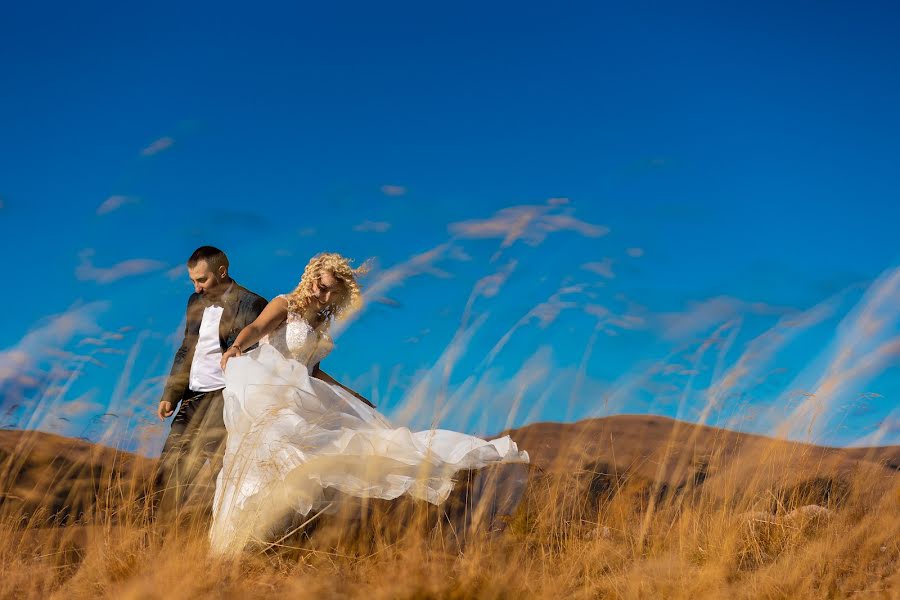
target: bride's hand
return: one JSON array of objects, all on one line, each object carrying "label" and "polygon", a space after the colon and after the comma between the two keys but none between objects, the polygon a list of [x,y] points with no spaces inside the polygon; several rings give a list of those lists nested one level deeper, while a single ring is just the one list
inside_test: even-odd
[{"label": "bride's hand", "polygon": [[221,367],[224,372],[227,363],[230,358],[234,357],[241,356],[241,351],[237,346],[232,346],[226,350],[223,354],[221,361]]}]

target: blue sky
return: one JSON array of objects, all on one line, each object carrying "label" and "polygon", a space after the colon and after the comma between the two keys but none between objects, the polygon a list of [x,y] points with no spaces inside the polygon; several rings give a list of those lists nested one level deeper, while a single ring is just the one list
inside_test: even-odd
[{"label": "blue sky", "polygon": [[310,255],[326,249],[375,262],[367,308],[340,332],[337,349],[322,367],[374,399],[398,423],[424,427],[433,423],[486,434],[534,420],[569,420],[615,413],[654,413],[831,444],[900,443],[898,189],[900,78],[895,6],[774,2],[740,8],[701,4],[593,3],[551,5],[460,3],[445,7],[412,3],[297,3],[248,7],[203,4],[9,6],[0,27],[0,241],[7,289],[0,312],[0,375],[5,426],[36,427],[154,452],[166,434],[152,416],[191,288],[180,264],[200,244],[226,249],[237,281],[268,297],[292,289]]}]

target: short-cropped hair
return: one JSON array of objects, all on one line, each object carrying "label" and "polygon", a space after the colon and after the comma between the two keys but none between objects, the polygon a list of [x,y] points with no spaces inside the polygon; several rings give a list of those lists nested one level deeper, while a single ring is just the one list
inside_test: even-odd
[{"label": "short-cropped hair", "polygon": [[223,251],[213,246],[201,246],[194,251],[187,262],[188,268],[194,268],[200,261],[206,261],[211,271],[216,271],[221,266],[229,267],[229,263],[227,257]]}]

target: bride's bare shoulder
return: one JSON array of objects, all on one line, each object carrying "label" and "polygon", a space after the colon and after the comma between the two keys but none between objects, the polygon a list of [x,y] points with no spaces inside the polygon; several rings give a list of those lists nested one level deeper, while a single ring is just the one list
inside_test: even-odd
[{"label": "bride's bare shoulder", "polygon": [[280,311],[283,311],[283,314],[286,315],[291,311],[290,300],[291,294],[280,294],[272,299],[271,304],[275,304]]},{"label": "bride's bare shoulder", "polygon": [[288,304],[287,299],[282,296],[277,296],[270,301],[258,317],[254,324],[258,326],[262,332],[268,332],[285,320],[288,312]]}]

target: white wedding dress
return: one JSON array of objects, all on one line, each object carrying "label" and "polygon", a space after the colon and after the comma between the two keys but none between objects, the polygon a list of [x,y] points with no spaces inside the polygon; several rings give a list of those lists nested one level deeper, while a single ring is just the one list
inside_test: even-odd
[{"label": "white wedding dress", "polygon": [[310,376],[309,371],[331,351],[333,344],[327,334],[317,333],[301,315],[290,312],[285,323],[260,343],[259,348],[227,362],[224,396],[224,420],[228,432],[222,468],[217,479],[210,536],[211,549],[218,554],[239,553],[250,540],[266,540],[277,534],[285,516],[295,512],[304,515],[333,506],[331,489],[360,498],[393,499],[405,494],[439,505],[450,495],[456,472],[499,462],[528,463],[529,457],[507,436],[488,441],[473,436],[446,430],[412,431],[392,426],[381,414],[341,388]]}]

